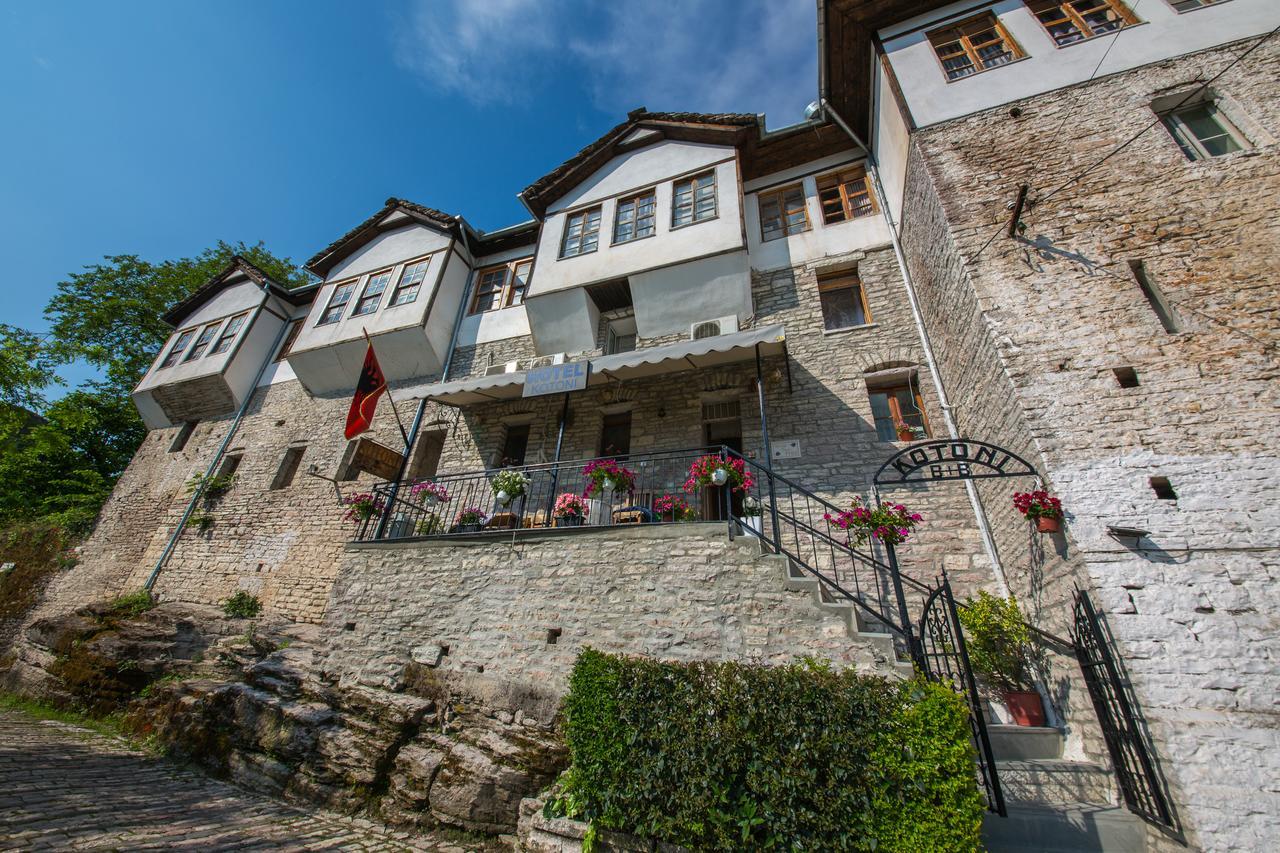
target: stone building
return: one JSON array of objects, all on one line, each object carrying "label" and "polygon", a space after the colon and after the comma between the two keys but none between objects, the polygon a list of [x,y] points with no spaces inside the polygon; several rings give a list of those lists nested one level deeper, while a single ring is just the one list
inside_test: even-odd
[{"label": "stone building", "polygon": [[[163,599],[213,605],[244,589],[276,616],[323,626],[326,671],[343,684],[397,692],[409,664],[450,672],[491,705],[520,690],[553,707],[577,647],[775,662],[803,653],[890,674],[909,667],[909,645],[884,633],[945,574],[961,598],[981,590],[1016,593],[1031,624],[1057,637],[1078,635],[1077,586],[1102,611],[1155,770],[1139,773],[1166,806],[1128,802],[1148,819],[1144,846],[1260,850],[1277,829],[1275,696],[1276,540],[1275,372],[1277,124],[1278,9],[1264,0],[1006,0],[971,3],[828,0],[819,3],[820,99],[805,123],[767,131],[761,116],[637,111],[520,194],[532,220],[485,233],[458,216],[395,197],[307,262],[318,283],[288,291],[241,259],[165,316],[175,330],[133,395],[150,432],[108,502],[78,567],[50,586],[41,614],[147,586]],[[1027,826],[1074,826],[1072,843],[1143,836],[1120,817],[1111,771],[1129,785],[1070,644],[1050,644],[1042,688],[1053,727],[1049,763],[1004,763],[1011,800],[1041,802]],[[894,453],[967,438],[1000,446],[1032,466],[1021,478],[875,484],[876,473]],[[823,516],[873,493],[919,510],[926,519],[894,557],[912,586],[896,598],[883,549],[852,551]],[[349,443],[342,427],[370,340],[390,388],[368,433]],[[589,493],[584,524],[569,529],[552,514],[558,496],[585,492],[587,463],[612,458],[635,474],[634,488]],[[1064,534],[1039,536],[1012,507],[1011,494],[1040,484],[1061,495],[1069,513]],[[725,448],[755,479],[746,492],[683,484],[694,460]],[[528,475],[527,494],[503,502],[489,481],[507,467]],[[696,524],[664,526],[663,498],[686,499]],[[341,500],[371,492],[372,516],[350,521]],[[443,487],[450,501],[431,504],[413,485]],[[473,504],[485,517],[474,531],[457,514]],[[759,551],[781,551],[783,568],[760,562]],[[1066,824],[1044,817],[1050,799]]]}]

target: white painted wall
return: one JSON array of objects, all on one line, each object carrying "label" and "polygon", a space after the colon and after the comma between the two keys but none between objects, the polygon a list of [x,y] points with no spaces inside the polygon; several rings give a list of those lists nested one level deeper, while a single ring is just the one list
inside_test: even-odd
[{"label": "white painted wall", "polygon": [[751,279],[747,252],[739,251],[702,259],[632,276],[630,282],[634,305],[637,331],[641,338],[689,332],[692,324],[735,314],[741,321],[752,315]]},{"label": "white painted wall", "polygon": [[894,221],[901,230],[903,199],[905,188],[906,169],[909,151],[909,129],[905,118],[892,91],[888,75],[884,73],[881,65],[877,61],[875,73],[875,122],[870,143],[874,151],[880,179],[887,198],[881,199],[891,213]]},{"label": "white painted wall", "polygon": [[[747,237],[751,268],[766,271],[886,245],[891,241],[888,227],[879,213],[829,225],[823,223],[817,191],[817,180],[830,172],[859,165],[864,159],[853,150],[753,180],[743,185],[747,193],[746,216]],[[809,231],[765,241],[761,237],[758,190],[787,187],[801,182],[804,190],[810,227]]]},{"label": "white painted wall", "polygon": [[[535,296],[626,276],[639,272],[739,248],[743,246],[741,204],[735,148],[731,147],[668,140],[617,156],[550,208],[540,235],[530,295]],[[713,165],[716,171],[718,214],[715,219],[671,230],[673,180],[706,170]],[[611,246],[617,197],[652,187],[656,189],[657,203],[655,236]],[[591,254],[559,259],[567,211],[572,212],[598,203],[603,204],[599,248]]]},{"label": "white painted wall", "polygon": [[[528,317],[524,304],[504,309],[465,316],[459,329],[458,346],[462,347],[516,337],[531,335]],[[485,256],[478,259],[475,265],[476,270],[495,265],[531,257],[536,247],[532,244],[503,252]],[[472,288],[477,283],[473,279]],[[470,299],[470,290],[466,296]]]},{"label": "white painted wall", "polygon": [[1233,0],[1179,14],[1164,0],[1150,0],[1137,4],[1136,15],[1143,23],[1073,45],[1058,47],[1021,0],[1001,0],[986,7],[994,13],[1028,56],[1024,59],[948,83],[922,27],[930,29],[949,20],[960,20],[982,11],[971,3],[959,2],[880,31],[890,61],[917,126],[922,127],[1109,74],[1264,33],[1280,25],[1280,3],[1275,0]]},{"label": "white painted wall", "polygon": [[467,297],[467,289],[471,268],[464,256],[457,251],[452,251],[447,258],[427,321],[427,338],[435,353],[437,360],[444,363],[452,337],[460,302]]},{"label": "white painted wall", "polygon": [[576,353],[594,349],[599,325],[599,311],[584,289],[576,288],[567,290],[561,290],[526,299],[525,307],[535,346],[535,351],[541,355],[563,352]]}]

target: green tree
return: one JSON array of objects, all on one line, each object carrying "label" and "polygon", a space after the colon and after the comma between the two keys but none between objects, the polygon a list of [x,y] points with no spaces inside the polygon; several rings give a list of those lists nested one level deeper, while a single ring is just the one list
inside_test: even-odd
[{"label": "green tree", "polygon": [[41,336],[13,326],[0,323],[0,402],[14,409],[37,410],[45,404],[43,390],[49,386],[60,382],[53,370],[52,362]]}]

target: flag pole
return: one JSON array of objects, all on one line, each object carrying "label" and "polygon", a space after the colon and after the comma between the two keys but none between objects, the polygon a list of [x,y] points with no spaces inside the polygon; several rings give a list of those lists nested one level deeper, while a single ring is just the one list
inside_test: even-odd
[{"label": "flag pole", "polygon": [[[407,453],[410,448],[410,444],[408,436],[392,396],[389,383],[384,377],[385,389],[385,393],[391,406],[404,443]],[[362,326],[362,333],[370,349],[373,350],[373,345],[366,329]]]}]

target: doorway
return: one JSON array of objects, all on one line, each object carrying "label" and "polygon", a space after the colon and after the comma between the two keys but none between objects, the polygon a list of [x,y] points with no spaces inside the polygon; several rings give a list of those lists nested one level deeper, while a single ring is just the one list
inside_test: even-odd
[{"label": "doorway", "polygon": [[[702,404],[704,444],[712,451],[717,451],[722,446],[727,447],[739,454],[743,452],[743,433],[739,403],[735,401]],[[725,493],[729,487],[708,486],[704,489],[702,517],[709,521],[726,521],[724,514]],[[743,515],[743,494],[729,491],[730,511],[737,516]]]}]

